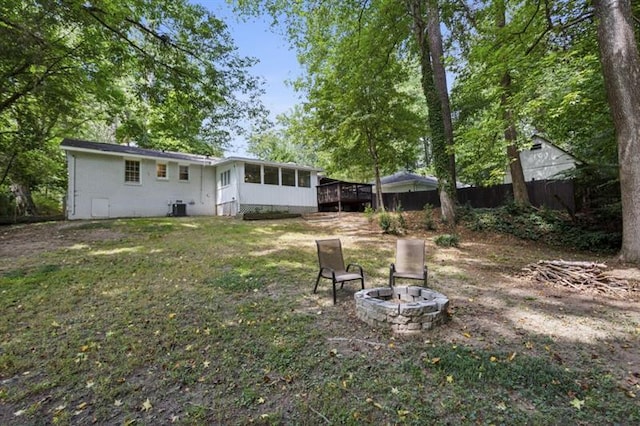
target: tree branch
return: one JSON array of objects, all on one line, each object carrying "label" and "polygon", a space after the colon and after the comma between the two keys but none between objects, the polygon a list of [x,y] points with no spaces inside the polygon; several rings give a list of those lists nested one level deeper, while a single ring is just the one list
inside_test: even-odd
[{"label": "tree branch", "polygon": [[171,37],[165,34],[161,34],[148,27],[137,21],[129,18],[125,18],[125,21],[129,23],[139,29],[143,32],[148,34],[160,41],[164,44],[166,44],[177,50],[182,52],[196,59],[202,63],[206,63],[203,59],[199,57],[197,53],[184,48],[179,45],[171,40]]},{"label": "tree branch", "polygon": [[160,60],[153,55],[149,53],[142,47],[137,44],[130,39],[121,31],[113,27],[99,17],[94,12],[105,13],[101,10],[93,7],[84,7],[84,10],[104,27],[116,35],[135,50],[159,64],[177,75],[187,76],[188,74],[173,66],[165,62]]},{"label": "tree branch", "polygon": [[5,169],[3,175],[1,180],[0,178],[0,185],[3,185],[8,175],[11,168],[13,162],[17,156],[17,151],[14,151],[12,154],[11,158],[10,158],[6,168]]}]

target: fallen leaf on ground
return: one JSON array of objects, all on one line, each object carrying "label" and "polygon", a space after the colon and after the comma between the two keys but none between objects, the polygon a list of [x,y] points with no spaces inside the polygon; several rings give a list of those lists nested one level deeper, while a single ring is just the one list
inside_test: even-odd
[{"label": "fallen leaf on ground", "polygon": [[584,400],[580,400],[577,398],[575,398],[570,402],[571,406],[572,406],[578,410],[582,410],[581,409],[584,404]]},{"label": "fallen leaf on ground", "polygon": [[147,398],[142,405],[143,412],[144,411],[148,411],[153,407],[151,403],[149,398]]}]

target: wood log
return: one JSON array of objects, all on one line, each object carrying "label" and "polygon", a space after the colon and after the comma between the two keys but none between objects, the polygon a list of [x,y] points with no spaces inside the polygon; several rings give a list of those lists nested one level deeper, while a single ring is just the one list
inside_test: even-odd
[{"label": "wood log", "polygon": [[602,263],[579,261],[568,261],[560,260],[542,261],[542,260],[526,266],[522,269],[526,276],[536,281],[556,284],[580,290],[589,290],[605,294],[611,294],[622,296],[626,293],[638,291],[640,290],[637,285],[630,285],[628,281],[619,279],[607,275],[602,271],[608,267]]}]

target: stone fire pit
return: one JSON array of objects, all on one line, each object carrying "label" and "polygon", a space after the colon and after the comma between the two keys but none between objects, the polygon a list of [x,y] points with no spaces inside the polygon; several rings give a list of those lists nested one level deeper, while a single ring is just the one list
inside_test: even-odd
[{"label": "stone fire pit", "polygon": [[448,318],[448,309],[449,301],[446,296],[427,288],[415,286],[398,286],[394,287],[385,287],[361,290],[355,293],[356,311],[358,318],[375,327],[390,328],[395,332],[404,333],[418,332],[430,329],[437,325],[444,323]]}]

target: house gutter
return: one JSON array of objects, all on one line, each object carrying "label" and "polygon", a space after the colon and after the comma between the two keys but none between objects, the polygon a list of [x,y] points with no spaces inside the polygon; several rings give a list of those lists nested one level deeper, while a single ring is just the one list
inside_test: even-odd
[{"label": "house gutter", "polygon": [[181,158],[164,157],[131,153],[116,152],[82,148],[61,146],[61,149],[70,152],[81,152],[93,154],[104,155],[126,158],[134,158],[147,159],[157,161],[176,162],[186,164],[190,164],[199,165],[203,164],[208,165],[214,165],[213,161],[201,160],[193,159],[193,160]]}]

